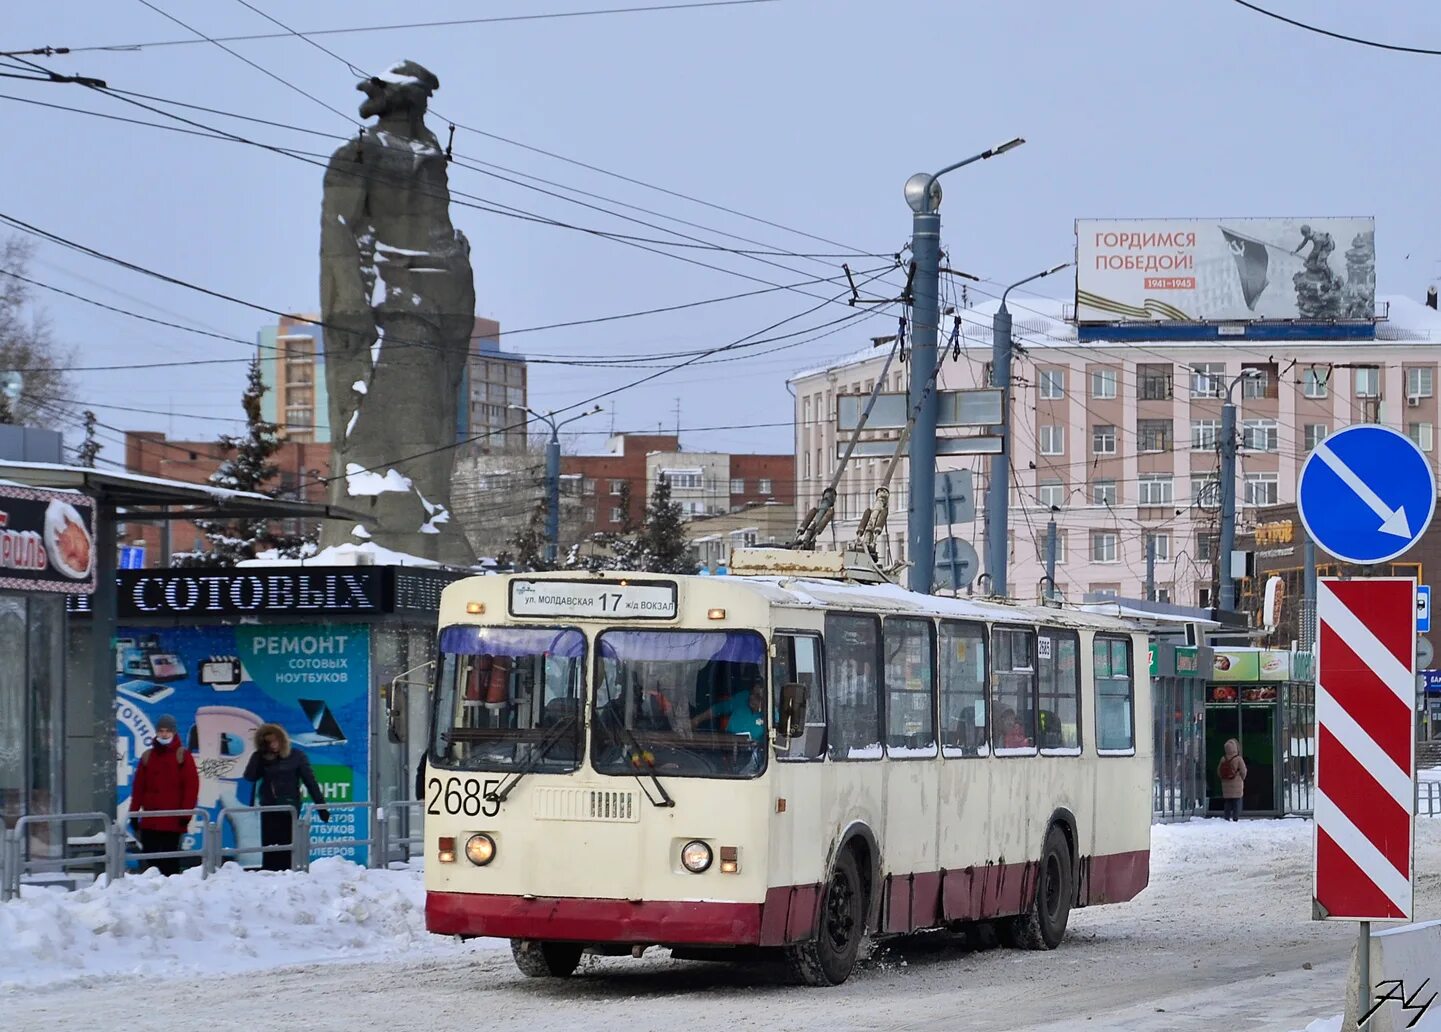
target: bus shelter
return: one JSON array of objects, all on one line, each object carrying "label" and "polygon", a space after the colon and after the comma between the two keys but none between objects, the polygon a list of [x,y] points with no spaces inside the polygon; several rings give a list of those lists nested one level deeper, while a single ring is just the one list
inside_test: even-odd
[{"label": "bus shelter", "polygon": [[1159,821],[1185,820],[1206,813],[1207,793],[1204,763],[1205,747],[1204,720],[1205,683],[1203,672],[1212,664],[1212,650],[1206,645],[1188,645],[1153,640],[1149,648],[1153,709],[1154,755],[1153,778],[1153,817]]},{"label": "bus shelter", "polygon": [[1240,647],[1215,648],[1205,696],[1205,771],[1209,814],[1221,813],[1221,782],[1217,771],[1227,739],[1237,739],[1248,770],[1243,799],[1243,813],[1256,816],[1277,816],[1312,812],[1315,780],[1314,702],[1314,661],[1309,652]]}]

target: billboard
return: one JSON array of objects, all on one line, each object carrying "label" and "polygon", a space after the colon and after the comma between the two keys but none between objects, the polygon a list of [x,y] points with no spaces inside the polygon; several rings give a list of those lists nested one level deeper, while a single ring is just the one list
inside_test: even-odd
[{"label": "billboard", "polygon": [[[195,757],[201,781],[199,804],[214,816],[223,807],[249,803],[251,788],[240,779],[253,750],[252,735],[261,722],[284,726],[294,744],[305,750],[328,803],[363,802],[369,798],[370,694],[370,630],[365,624],[245,625],[195,627],[118,627],[115,645],[117,738],[116,745],[117,819],[125,820],[136,761],[150,744],[156,720],[163,714],[175,715],[183,742]],[[363,810],[333,810],[330,822],[312,824],[312,857],[338,855],[364,865],[367,850],[356,846],[329,846],[329,842],[368,837],[367,819]],[[260,844],[259,815],[241,815],[224,830],[224,845],[244,849]],[[241,863],[259,863],[258,853],[240,856]],[[196,838],[188,835],[183,848],[195,848]]]},{"label": "billboard", "polygon": [[1335,218],[1077,220],[1076,320],[1080,323],[1271,321],[1316,322],[1375,321],[1375,258],[1374,219],[1365,217]]},{"label": "billboard", "polygon": [[88,594],[94,590],[94,523],[93,502],[88,496],[72,492],[50,491],[11,485],[0,485],[0,589]]}]

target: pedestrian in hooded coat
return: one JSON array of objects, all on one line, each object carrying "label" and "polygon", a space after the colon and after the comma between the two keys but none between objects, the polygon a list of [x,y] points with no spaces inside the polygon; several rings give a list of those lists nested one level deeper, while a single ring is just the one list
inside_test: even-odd
[{"label": "pedestrian in hooded coat", "polygon": [[[267,723],[259,726],[254,733],[255,748],[242,777],[253,784],[252,805],[288,805],[298,813],[301,803],[301,785],[307,788],[322,821],[329,822],[329,811],[324,806],[325,800],[305,751],[292,745],[286,731],[277,724]],[[287,813],[277,811],[261,813],[261,845],[290,845],[292,841],[292,817]],[[289,849],[262,853],[263,870],[289,871],[293,865]]]},{"label": "pedestrian in hooded coat", "polygon": [[[188,810],[196,807],[199,791],[198,769],[193,756],[180,743],[174,716],[164,715],[156,721],[156,731],[150,748],[141,755],[135,770],[129,807],[132,824],[137,823],[142,853],[172,852],[179,850],[182,836],[188,831],[191,818],[187,816],[144,817],[144,811]],[[164,858],[142,861],[145,869],[153,868],[168,876],[180,872],[180,858]]]},{"label": "pedestrian in hooded coat", "polygon": [[1219,763],[1217,772],[1221,783],[1223,802],[1223,814],[1226,820],[1238,821],[1241,813],[1247,767],[1240,753],[1239,742],[1234,738],[1226,740],[1223,747],[1224,755]]}]

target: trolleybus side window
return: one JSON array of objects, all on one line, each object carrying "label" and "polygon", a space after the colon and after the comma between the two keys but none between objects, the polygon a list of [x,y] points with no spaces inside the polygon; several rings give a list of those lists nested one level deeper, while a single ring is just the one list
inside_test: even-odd
[{"label": "trolleybus side window", "polygon": [[826,728],[826,709],[821,677],[821,645],[819,636],[806,634],[776,634],[773,639],[772,680],[772,712],[779,714],[782,688],[788,683],[799,683],[807,688],[804,732],[801,737],[780,741],[784,748],[777,752],[777,759],[789,761],[823,759],[825,754]]},{"label": "trolleybus side window", "polygon": [[912,758],[933,757],[938,753],[935,732],[934,625],[930,619],[890,617],[884,623],[884,670],[886,751],[891,758]]},{"label": "trolleybus side window", "polygon": [[1029,755],[1035,753],[1036,731],[1036,710],[1035,699],[1036,679],[1035,654],[1036,636],[1033,630],[998,626],[992,630],[992,660],[994,711],[991,728],[992,751],[998,755]]},{"label": "trolleybus side window", "polygon": [[879,759],[882,755],[879,696],[880,674],[880,620],[873,616],[844,613],[827,613],[825,621],[828,709],[828,755],[835,760]]},{"label": "trolleybus side window", "polygon": [[1134,751],[1134,689],[1131,658],[1131,643],[1129,639],[1098,636],[1093,640],[1093,654],[1095,686],[1097,750],[1102,755],[1131,755]]},{"label": "trolleybus side window", "polygon": [[574,770],[581,754],[581,700],[583,696],[584,635],[575,629],[459,626],[444,627],[439,637],[440,670],[431,755],[438,766],[478,770],[507,770],[522,766],[550,772]]},{"label": "trolleybus side window", "polygon": [[592,764],[600,774],[754,778],[764,770],[769,721],[765,680],[766,644],[755,631],[606,630],[596,637],[592,739]]},{"label": "trolleybus side window", "polygon": [[1042,628],[1038,634],[1037,649],[1039,684],[1038,743],[1043,754],[1060,755],[1079,755],[1081,751],[1079,726],[1080,698],[1079,643],[1076,633]]},{"label": "trolleybus side window", "polygon": [[940,625],[939,650],[940,696],[940,728],[943,753],[947,757],[979,756],[990,755],[987,734],[987,670],[985,630],[983,626],[943,620]]}]

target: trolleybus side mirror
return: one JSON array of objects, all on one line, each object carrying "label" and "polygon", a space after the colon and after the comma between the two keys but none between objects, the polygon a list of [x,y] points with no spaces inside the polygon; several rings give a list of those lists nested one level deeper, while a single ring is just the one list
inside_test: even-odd
[{"label": "trolleybus side mirror", "polygon": [[436,665],[432,660],[406,670],[392,679],[385,695],[387,714],[387,737],[392,744],[401,744],[407,741],[408,731],[409,688],[413,685],[426,689],[430,688],[430,682],[422,675]]},{"label": "trolleybus side mirror", "polygon": [[777,725],[777,732],[780,737],[791,739],[800,737],[804,734],[807,696],[807,686],[798,682],[789,682],[782,685],[780,695],[779,719]]}]

